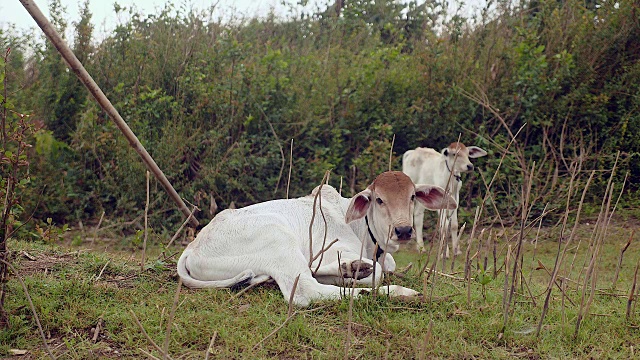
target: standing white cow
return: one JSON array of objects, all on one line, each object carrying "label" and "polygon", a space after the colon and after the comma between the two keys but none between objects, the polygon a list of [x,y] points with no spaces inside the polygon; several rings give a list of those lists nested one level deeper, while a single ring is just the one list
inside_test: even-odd
[{"label": "standing white cow", "polygon": [[[204,228],[182,254],[177,265],[177,272],[186,286],[194,288],[214,287],[219,288],[253,284],[271,278],[275,280],[285,298],[289,299],[294,287],[295,278],[300,276],[292,302],[299,306],[305,306],[314,300],[339,298],[344,291],[333,284],[344,284],[345,279],[372,286],[374,273],[376,283],[380,283],[382,271],[394,271],[395,263],[391,254],[398,249],[400,243],[413,239],[412,221],[415,201],[430,209],[454,209],[457,203],[441,187],[430,185],[415,185],[403,172],[395,171],[382,173],[366,189],[350,199],[342,198],[332,186],[324,185],[321,192],[322,212],[326,221],[326,246],[335,239],[339,239],[324,254],[313,261],[310,269],[309,227],[312,219],[315,190],[313,194],[301,198],[269,201],[239,209],[222,211]],[[312,230],[312,252],[314,257],[321,252],[325,235],[325,225],[318,200]],[[417,291],[393,285],[380,290],[393,295],[415,296]],[[376,261],[383,251],[376,253],[375,242],[385,251],[382,259]],[[372,289],[356,288],[356,293]]]},{"label": "standing white cow", "polygon": [[[459,142],[454,142],[439,152],[430,148],[418,148],[405,152],[403,156],[403,172],[409,176],[415,183],[425,183],[437,185],[449,190],[458,205],[460,189],[462,185],[461,173],[470,171],[474,168],[469,159],[487,156],[487,151],[475,146],[467,146]],[[448,210],[445,217],[441,221],[441,232],[449,230],[454,254],[461,255],[459,244],[457,209]],[[417,204],[414,214],[414,225],[416,229],[416,238],[418,249],[423,251],[424,245],[422,233],[424,214],[424,208]],[[449,245],[445,249],[445,257],[449,257]]]}]

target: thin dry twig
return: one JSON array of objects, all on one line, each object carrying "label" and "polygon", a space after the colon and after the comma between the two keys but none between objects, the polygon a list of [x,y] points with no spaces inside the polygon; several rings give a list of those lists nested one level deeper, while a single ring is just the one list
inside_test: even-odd
[{"label": "thin dry twig", "polygon": [[[321,194],[323,186],[328,180],[329,175],[330,171],[327,170],[324,175],[323,179],[314,197],[312,215],[309,226],[309,261],[308,266],[310,269],[314,260],[313,247],[313,226],[315,218],[316,212],[316,203],[318,203],[321,215],[323,219],[324,223],[324,233],[323,244],[321,248],[324,249],[326,243],[327,227],[328,225],[322,207],[322,198]],[[324,251],[321,251],[321,256],[315,271],[313,273],[315,274],[322,263]]]},{"label": "thin dry twig", "polygon": [[170,240],[165,247],[165,249],[171,246],[176,239],[177,239],[184,228],[190,221],[190,219],[194,216],[195,212],[195,211],[200,210],[194,205],[191,210],[189,215],[187,218],[181,225],[174,235]]},{"label": "thin dry twig", "polygon": [[392,163],[393,151],[395,140],[395,134],[393,134],[392,142],[390,147],[389,156],[388,171],[391,171],[392,169]]},{"label": "thin dry twig", "polygon": [[163,350],[152,340],[148,334],[135,314],[132,310],[129,310],[133,318],[138,326],[145,337],[158,352],[163,355],[163,358],[167,359],[165,358],[171,359],[168,354],[164,354]]},{"label": "thin dry twig", "polygon": [[207,348],[205,355],[205,360],[208,360],[209,358],[209,354],[210,354],[214,343],[218,334],[216,330],[211,338],[210,342]]},{"label": "thin dry twig", "polygon": [[105,211],[103,211],[101,215],[100,219],[97,225],[94,230],[94,235],[92,239],[92,244],[94,243],[97,238],[97,234],[103,220],[104,219]]},{"label": "thin dry twig", "polygon": [[165,359],[169,360],[169,354],[168,350],[171,331],[172,327],[172,324],[178,304],[179,297],[182,285],[182,279],[183,278],[179,277],[177,288],[174,298],[173,304],[169,316],[167,323],[166,329],[166,333],[163,345],[163,352]]},{"label": "thin dry twig", "polygon": [[289,299],[288,316],[289,317],[291,317],[293,315],[294,309],[294,297],[298,284],[301,273],[300,275],[299,273],[294,282],[292,291]]},{"label": "thin dry twig", "polygon": [[536,329],[536,337],[539,337],[542,327],[549,305],[554,284],[558,285],[556,281],[560,268],[560,266],[563,262],[568,248],[575,234],[586,194],[595,173],[593,171],[584,187],[581,199],[578,206],[574,227],[564,247],[561,252],[562,238],[568,217],[570,200],[573,189],[573,184],[577,174],[581,168],[582,164],[582,157],[580,157],[579,164],[574,166],[574,170],[571,175],[564,218],[563,219],[563,225],[558,242],[558,250],[553,271],[550,278],[549,284],[547,285],[545,301],[543,307],[541,316]]},{"label": "thin dry twig", "polygon": [[96,343],[103,325],[103,319],[104,318],[100,317],[97,322],[92,339],[92,343]]},{"label": "thin dry twig", "polygon": [[102,268],[100,272],[99,273],[99,274],[94,281],[98,281],[101,277],[103,273],[108,265],[110,263],[111,259],[109,259]]},{"label": "thin dry twig", "polygon": [[144,270],[146,253],[146,249],[148,234],[148,214],[150,198],[150,183],[149,179],[150,177],[150,173],[147,169],[146,174],[146,200],[144,214],[144,228],[143,247],[142,252],[141,267],[140,271],[143,272]]},{"label": "thin dry twig", "polygon": [[287,181],[286,194],[286,199],[290,198],[289,197],[289,192],[291,179],[292,167],[292,163],[293,149],[294,139],[292,138],[291,140],[289,166],[288,177]]},{"label": "thin dry twig", "polygon": [[632,230],[631,234],[627,242],[626,243],[621,249],[614,277],[611,288],[615,289],[621,268],[624,254],[629,247],[632,241],[635,234],[635,230]]},{"label": "thin dry twig", "polygon": [[291,320],[298,312],[293,310],[293,301],[298,284],[298,279],[299,281],[300,273],[296,278],[293,285],[292,291],[289,298],[289,304],[288,315],[284,322],[276,328],[264,338],[260,341],[254,345],[253,350],[257,349],[260,345],[275,334],[287,324],[289,320]]},{"label": "thin dry twig", "polygon": [[0,258],[0,260],[3,264],[12,271],[20,283],[24,292],[32,312],[36,323],[43,341],[44,346],[50,358],[55,360],[56,359],[48,345],[43,329],[34,305],[27,287],[22,278],[14,267],[8,262]]},{"label": "thin dry twig", "polygon": [[[312,258],[311,262],[315,261],[318,257],[322,256],[322,254],[330,249],[332,245],[333,245],[340,240],[337,238],[336,238],[325,248],[323,249],[317,254]],[[321,261],[320,262],[321,264]],[[317,269],[316,270],[317,272]]]},{"label": "thin dry twig", "polygon": [[145,349],[138,348],[138,350],[142,352],[142,353],[146,355],[150,358],[154,360],[162,360],[152,354],[144,350]]},{"label": "thin dry twig", "polygon": [[628,321],[631,315],[631,310],[632,304],[634,300],[634,295],[636,288],[637,284],[637,280],[638,270],[640,266],[640,261],[639,259],[635,268],[633,281],[631,289],[629,293],[627,304],[626,314],[626,318]]}]

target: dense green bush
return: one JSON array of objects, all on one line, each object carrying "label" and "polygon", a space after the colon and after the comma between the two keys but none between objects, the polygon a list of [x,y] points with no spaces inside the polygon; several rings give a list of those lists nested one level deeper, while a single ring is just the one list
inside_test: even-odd
[{"label": "dense green bush", "polygon": [[[441,148],[457,139],[486,148],[491,156],[477,162],[487,183],[493,176],[511,136],[525,125],[507,154],[492,189],[497,207],[505,218],[516,219],[522,195],[521,187],[535,161],[532,196],[537,212],[547,203],[563,209],[572,165],[583,159],[577,183],[580,190],[592,169],[599,170],[589,200],[601,198],[618,150],[622,153],[616,180],[619,185],[629,170],[626,202],[635,202],[640,176],[638,161],[640,119],[638,114],[640,78],[640,14],[633,0],[588,7],[581,1],[534,0],[513,7],[502,1],[473,17],[447,16],[441,3],[377,1],[345,1],[343,8],[285,18],[246,19],[227,23],[213,21],[206,14],[169,7],[146,17],[124,8],[115,9],[131,16],[102,41],[93,43],[87,4],[75,26],[74,50],[182,196],[205,210],[198,217],[207,220],[211,196],[224,208],[232,202],[242,205],[285,196],[291,139],[294,139],[290,197],[306,194],[332,169],[331,184],[337,187],[342,182],[345,195],[363,188],[377,173],[388,168],[389,150],[395,134],[392,168],[399,169],[401,153],[417,146]],[[104,113],[89,98],[51,46],[10,29],[0,34],[0,44],[18,49],[9,66],[22,87],[17,99],[50,129],[37,138],[37,159],[28,202],[38,219],[53,217],[58,223],[98,217],[105,210],[109,216],[133,217],[143,212],[145,196],[145,167]],[[156,225],[181,221],[181,215],[155,184],[153,219]],[[468,175],[461,205],[470,209],[486,191],[480,175]],[[56,1],[51,2],[53,25],[65,30],[64,13]]]}]

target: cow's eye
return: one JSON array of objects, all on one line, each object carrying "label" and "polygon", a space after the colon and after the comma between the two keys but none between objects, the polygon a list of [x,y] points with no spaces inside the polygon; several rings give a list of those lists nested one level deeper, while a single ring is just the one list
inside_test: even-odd
[{"label": "cow's eye", "polygon": [[414,201],[415,199],[415,195],[414,193],[411,197],[411,201]]},{"label": "cow's eye", "polygon": [[377,198],[376,201],[377,203],[381,205],[382,203],[383,205],[383,200],[381,198]]}]

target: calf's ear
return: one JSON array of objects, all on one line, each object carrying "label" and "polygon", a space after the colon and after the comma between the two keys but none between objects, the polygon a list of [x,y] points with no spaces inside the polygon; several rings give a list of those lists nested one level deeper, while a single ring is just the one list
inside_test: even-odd
[{"label": "calf's ear", "polygon": [[487,152],[481,148],[480,148],[476,146],[469,146],[468,148],[469,154],[469,158],[475,158],[482,157],[487,155]]},{"label": "calf's ear", "polygon": [[366,215],[370,205],[371,201],[372,191],[368,188],[352,197],[345,215],[345,222],[349,223],[355,220],[362,218]]},{"label": "calf's ear", "polygon": [[457,204],[455,200],[450,194],[446,194],[444,189],[435,185],[421,184],[423,185],[416,185],[416,199],[429,210],[438,210],[445,209],[452,210],[457,208]]}]

